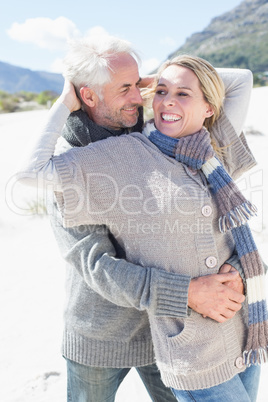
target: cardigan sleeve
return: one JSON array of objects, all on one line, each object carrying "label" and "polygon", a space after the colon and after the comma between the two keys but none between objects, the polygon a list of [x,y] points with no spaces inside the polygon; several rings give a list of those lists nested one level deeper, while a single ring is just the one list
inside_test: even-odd
[{"label": "cardigan sleeve", "polygon": [[217,70],[222,79],[224,83],[225,89],[225,95],[223,107],[224,108],[224,112],[234,129],[239,136],[244,126],[244,125],[251,95],[253,83],[253,76],[251,71],[246,69],[225,69],[221,68]]},{"label": "cardigan sleeve", "polygon": [[107,300],[121,307],[131,307],[140,310],[146,310],[155,316],[186,317],[190,310],[188,308],[188,290],[191,278],[186,275],[181,275],[164,271],[153,267],[145,267],[131,263],[123,259],[116,258],[116,251],[105,226],[91,225],[85,225],[74,228],[67,228],[63,227],[60,213],[56,210],[57,214],[54,214],[51,218],[52,227],[62,255],[66,261],[72,265],[79,272],[86,284],[95,292]]},{"label": "cardigan sleeve", "polygon": [[223,150],[218,156],[225,168],[229,174],[234,180],[238,179],[242,175],[250,169],[256,165],[256,161],[251,151],[248,146],[246,139],[243,132],[238,136],[226,115],[223,111],[221,115],[210,130],[212,136],[215,140],[218,147],[219,147]]},{"label": "cardigan sleeve", "polygon": [[32,142],[33,142],[29,148],[29,153],[24,157],[24,161],[18,172],[16,174],[18,181],[24,185],[44,188],[45,185],[53,186],[54,190],[61,191],[61,179],[56,168],[55,162],[55,158],[52,158],[57,141],[61,135],[62,129],[70,113],[69,109],[63,104],[57,101],[50,110],[47,117],[45,125],[41,128],[41,132],[37,134],[36,139],[34,137]]},{"label": "cardigan sleeve", "polygon": [[210,131],[213,138],[215,139],[217,146],[223,149],[223,153],[219,157],[227,170],[234,180],[238,179],[240,176],[256,165],[256,161],[247,143],[245,135],[242,131],[245,121],[251,93],[252,85],[252,74],[250,70],[236,69],[217,69],[224,82],[226,92],[224,102],[222,113],[215,123]]}]

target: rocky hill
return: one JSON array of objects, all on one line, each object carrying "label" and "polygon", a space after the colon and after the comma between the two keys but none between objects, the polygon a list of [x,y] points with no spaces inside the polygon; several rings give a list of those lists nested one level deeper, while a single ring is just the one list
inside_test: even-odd
[{"label": "rocky hill", "polygon": [[38,71],[32,71],[32,70],[19,67],[6,63],[0,61],[0,90],[8,92],[12,94],[21,91],[26,91],[30,92],[39,93],[43,91],[52,91],[60,94],[62,90],[64,81],[62,75],[53,73]]},{"label": "rocky hill", "polygon": [[194,34],[186,40],[185,44],[167,58],[171,58],[179,54],[186,53],[197,55],[206,59],[214,65],[218,67],[233,67],[248,68],[255,73],[264,72],[268,71],[268,0],[245,0],[238,6],[229,12],[213,19],[209,25],[201,32]]},{"label": "rocky hill", "polygon": [[[195,33],[186,40],[185,44],[171,54],[168,58],[172,58],[178,54],[184,53],[188,53],[200,56],[208,60],[214,65],[218,67],[233,67],[248,68],[254,73],[261,73],[268,72],[268,0],[243,0],[241,4],[232,10],[213,19],[209,25],[201,32]],[[63,79],[61,75],[52,73],[36,71],[15,66],[6,63],[0,62],[0,90],[6,91],[12,94],[21,91],[26,91],[38,93],[49,90],[60,93],[63,85]]]}]

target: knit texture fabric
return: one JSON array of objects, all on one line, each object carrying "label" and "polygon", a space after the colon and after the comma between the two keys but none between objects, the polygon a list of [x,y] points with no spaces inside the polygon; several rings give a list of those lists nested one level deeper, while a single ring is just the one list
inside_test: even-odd
[{"label": "knit texture fabric", "polygon": [[130,129],[124,128],[117,130],[113,130],[109,128],[100,126],[93,122],[83,110],[79,110],[71,113],[62,131],[62,135],[67,141],[71,146],[76,147],[86,146],[90,143],[101,140],[105,139],[112,136],[119,136],[126,133],[135,131],[140,132],[142,131],[143,123],[143,108],[139,108],[139,116],[138,121],[136,125]]},{"label": "knit texture fabric", "polygon": [[[165,385],[178,389],[198,389],[211,387],[228,380],[246,368],[235,362],[241,359],[245,343],[246,327],[242,315],[247,312],[247,305],[230,320],[221,324],[192,311],[188,317],[177,314],[173,308],[185,287],[174,283],[174,279],[170,277],[170,285],[162,287],[160,276],[174,274],[196,277],[218,272],[220,266],[230,257],[234,250],[234,241],[230,231],[221,235],[217,225],[217,206],[200,171],[195,175],[184,165],[162,153],[150,140],[140,133],[134,133],[97,142],[93,145],[73,149],[53,158],[58,172],[49,164],[54,175],[58,174],[61,183],[62,195],[57,198],[63,211],[63,219],[66,226],[84,224],[105,224],[124,247],[127,261],[147,267],[155,267],[156,279],[151,273],[142,280],[142,272],[133,268],[130,276],[124,268],[108,273],[105,267],[94,269],[92,283],[95,287],[97,272],[107,277],[100,290],[122,299],[129,298],[132,291],[134,304],[139,309],[149,308],[148,314],[155,353],[155,357]],[[113,366],[122,364],[123,356],[115,356],[116,352],[129,350],[129,346],[118,348],[118,341],[122,342],[126,334],[133,334],[136,341],[142,342],[145,337],[140,335],[140,322],[129,316],[125,322],[118,318],[118,309],[112,317],[103,304],[89,298],[78,288],[73,294],[77,302],[74,308],[75,315],[72,323],[66,315],[68,327],[81,323],[81,333],[84,341],[83,348],[78,332],[67,338],[68,355],[85,363],[96,364],[95,358],[105,358],[104,364],[112,361]],[[48,125],[49,133],[37,148],[38,159],[44,153],[43,161],[51,156],[48,147],[47,136],[51,137],[51,125]],[[236,134],[231,127],[217,134],[232,142],[236,140]],[[88,317],[94,306],[98,307],[89,327],[85,328],[85,321],[77,320],[77,313],[82,318]],[[100,316],[106,318],[107,326],[98,329]],[[84,248],[88,243],[86,238],[80,249],[86,260],[88,255]],[[113,287],[119,279],[122,284],[121,291]],[[81,310],[86,299],[92,307]],[[76,263],[81,254],[78,250],[72,261]],[[244,171],[249,159],[246,152],[243,165]],[[132,348],[129,354],[134,359],[137,348]],[[208,205],[211,209],[208,217],[203,211]],[[116,194],[122,195],[118,202],[114,203]],[[185,303],[181,300],[178,306],[180,311]],[[139,332],[131,330],[134,325]],[[232,160],[237,161],[237,152]],[[118,335],[119,328],[125,331]],[[81,195],[85,202],[81,206]],[[213,266],[209,263],[214,256]],[[133,273],[138,280],[132,280]],[[155,293],[154,282],[158,288]],[[93,342],[87,338],[89,333]]]},{"label": "knit texture fabric", "polygon": [[246,347],[243,353],[244,362],[248,367],[252,364],[260,364],[268,361],[268,331],[267,310],[265,294],[265,289],[264,268],[247,222],[250,217],[256,215],[256,208],[247,200],[243,196],[238,188],[215,155],[210,139],[210,133],[203,127],[200,132],[177,139],[164,135],[156,129],[153,123],[149,123],[144,131],[148,138],[164,153],[175,158],[178,161],[195,170],[202,170],[210,186],[210,190],[215,197],[220,211],[219,222],[219,228],[222,233],[231,230],[236,246],[237,251],[243,268],[246,280],[248,297],[248,334]]}]

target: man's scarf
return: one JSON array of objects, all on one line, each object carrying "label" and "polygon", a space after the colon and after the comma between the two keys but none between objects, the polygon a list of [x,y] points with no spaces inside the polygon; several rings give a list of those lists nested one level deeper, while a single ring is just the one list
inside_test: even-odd
[{"label": "man's scarf", "polygon": [[136,125],[132,128],[122,128],[118,130],[114,130],[109,128],[98,125],[91,120],[88,116],[87,113],[80,109],[80,110],[71,113],[67,120],[62,132],[62,135],[67,141],[71,146],[76,147],[86,146],[90,143],[101,140],[105,139],[112,136],[118,136],[132,132],[136,131],[141,132],[143,125],[143,109],[139,107],[139,117]]},{"label": "man's scarf", "polygon": [[221,163],[216,157],[211,142],[209,133],[204,127],[200,132],[177,139],[166,136],[159,132],[152,123],[148,123],[144,129],[144,134],[164,153],[182,163],[195,170],[201,170],[204,174],[210,186],[210,190],[215,198],[220,211],[219,224],[219,229],[222,233],[231,230],[235,243],[237,252],[243,269],[246,281],[248,300],[248,334],[246,346],[243,353],[244,363],[248,366],[252,364],[260,364],[268,361],[268,328],[265,286],[265,275],[263,265],[249,227],[247,222],[250,217],[256,214],[256,209],[250,202],[246,200]]}]

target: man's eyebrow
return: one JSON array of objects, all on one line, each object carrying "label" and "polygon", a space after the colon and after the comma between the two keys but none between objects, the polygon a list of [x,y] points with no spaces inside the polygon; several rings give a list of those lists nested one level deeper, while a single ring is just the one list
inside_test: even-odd
[{"label": "man's eyebrow", "polygon": [[[126,83],[122,85],[121,88],[127,88],[132,86],[132,84],[128,83]],[[140,77],[139,79],[136,83],[135,85],[139,85],[142,79]]]},{"label": "man's eyebrow", "polygon": [[119,88],[123,89],[131,87],[131,84],[129,83],[124,83],[126,84],[121,84],[123,85]]}]

